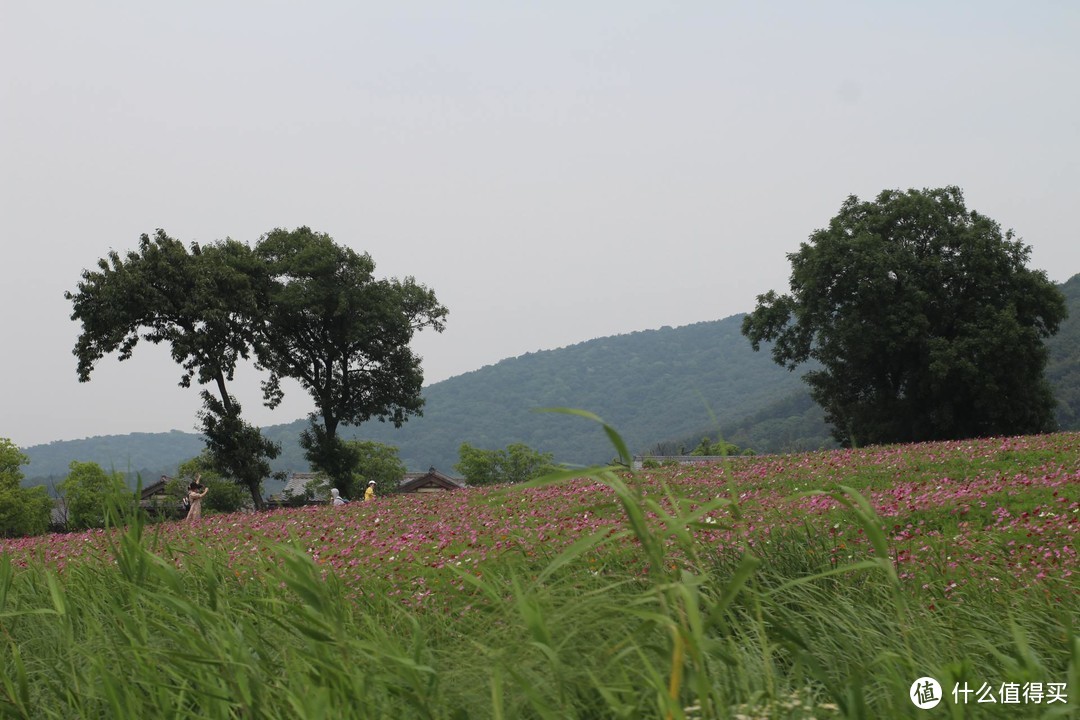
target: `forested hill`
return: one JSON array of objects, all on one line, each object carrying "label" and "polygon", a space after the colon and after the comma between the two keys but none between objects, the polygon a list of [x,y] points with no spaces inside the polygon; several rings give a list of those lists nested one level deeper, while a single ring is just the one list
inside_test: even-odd
[{"label": "forested hill", "polygon": [[1056,411],[1059,426],[1064,430],[1080,430],[1080,273],[1059,286],[1065,296],[1069,312],[1069,316],[1062,324],[1057,334],[1047,342],[1050,353],[1050,359],[1046,371],[1047,378],[1054,390],[1055,399],[1059,402]]},{"label": "forested hill", "polygon": [[773,364],[768,352],[754,353],[740,333],[742,315],[723,320],[602,338],[555,350],[530,353],[431,386],[426,393],[425,415],[398,429],[376,423],[360,427],[360,436],[399,446],[408,467],[452,467],[462,441],[483,448],[499,448],[516,441],[553,454],[559,461],[584,464],[609,461],[615,453],[599,425],[572,416],[536,412],[541,408],[564,407],[590,410],[620,431],[632,451],[644,450],[659,440],[745,416],[797,391],[802,385],[799,376]]},{"label": "forested hill", "polygon": [[[614,453],[600,426],[577,417],[536,412],[539,408],[566,407],[585,409],[598,414],[622,433],[633,451],[644,450],[659,440],[716,426],[716,422],[744,417],[799,391],[800,377],[773,364],[767,352],[754,353],[740,333],[741,315],[722,320],[596,339],[564,348],[528,353],[426,387],[424,417],[411,419],[399,429],[375,420],[342,433],[395,445],[411,471],[434,466],[450,472],[462,442],[491,449],[519,441],[555,455],[559,461],[584,464],[609,461]],[[32,462],[25,472],[29,479],[64,475],[71,460],[94,461],[107,468],[140,470],[146,478],[175,469],[177,463],[198,453],[200,445],[197,435],[174,432],[155,435],[138,434],[49,443],[24,449]],[[307,420],[263,428],[266,435],[283,444],[283,455],[276,463],[276,469],[304,469],[306,465],[296,441]]]},{"label": "forested hill", "polygon": [[[600,427],[579,417],[535,412],[538,408],[569,407],[593,411],[620,431],[633,452],[644,452],[661,442],[694,444],[706,433],[721,431],[727,440],[765,452],[817,449],[830,442],[820,409],[809,400],[799,376],[775,365],[766,349],[755,354],[740,333],[742,314],[722,320],[596,339],[563,348],[526,354],[426,387],[425,417],[412,419],[400,429],[374,421],[352,430],[351,435],[395,445],[410,470],[423,470],[431,466],[450,472],[462,441],[488,450],[519,441],[553,454],[559,461],[584,464],[609,461],[614,454]],[[175,432],[156,434],[139,433],[39,445],[24,450],[32,462],[24,471],[30,482],[62,478],[72,460],[97,462],[107,469],[140,471],[145,481],[175,470],[178,463],[197,454],[202,446],[198,435]],[[1048,344],[1052,356],[1046,373],[1059,400],[1058,417],[1062,429],[1080,429],[1080,274],[1061,286],[1068,299],[1070,317]],[[264,432],[284,446],[275,470],[307,469],[296,440],[306,421],[264,428]]]}]

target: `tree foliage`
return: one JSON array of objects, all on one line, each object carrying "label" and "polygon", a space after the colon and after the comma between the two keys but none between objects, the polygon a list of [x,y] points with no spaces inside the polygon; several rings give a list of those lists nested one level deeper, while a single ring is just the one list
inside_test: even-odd
[{"label": "tree foliage", "polygon": [[235,482],[217,469],[214,455],[207,450],[203,453],[180,464],[177,471],[178,476],[175,480],[175,485],[166,488],[168,493],[177,495],[178,502],[186,493],[190,482],[198,473],[201,483],[210,490],[201,504],[204,512],[232,513],[250,506],[242,485]]},{"label": "tree foliage", "polygon": [[47,531],[50,521],[52,503],[44,487],[23,488],[21,484],[23,477],[21,466],[28,463],[28,458],[8,438],[0,438],[0,536],[13,537],[42,534]]},{"label": "tree foliage", "polygon": [[711,456],[716,457],[723,456],[736,455],[740,453],[740,448],[735,444],[725,441],[722,436],[718,436],[715,441],[706,436],[702,438],[698,445],[689,454],[693,456]]},{"label": "tree foliage", "polygon": [[[342,496],[348,500],[355,500],[362,497],[369,481],[375,481],[377,495],[384,496],[398,491],[407,469],[398,456],[398,448],[377,442],[336,438],[332,446],[324,441],[313,444],[312,448],[316,452],[333,446],[334,450],[328,458],[320,460],[323,475],[311,483],[305,494],[305,498],[325,497],[331,488],[337,488]],[[325,432],[320,424],[305,430],[308,434]],[[333,480],[327,469],[328,465],[337,467],[337,479]]]},{"label": "tree foliage", "polygon": [[350,499],[361,497],[369,481],[375,480],[377,495],[384,496],[396,492],[407,471],[406,467],[401,461],[396,447],[372,441],[353,440],[346,441],[356,458],[356,462],[353,485],[347,490],[341,489],[342,493]]},{"label": "tree foliage", "polygon": [[75,347],[80,381],[88,381],[97,360],[115,351],[121,361],[129,359],[140,339],[169,345],[172,357],[183,369],[179,385],[189,387],[193,378],[201,385],[214,383],[218,396],[203,390],[203,428],[217,467],[248,488],[257,507],[261,507],[260,483],[269,460],[276,456],[279,448],[261,438],[259,431],[240,419],[240,406],[227,390],[239,360],[248,358],[257,337],[258,318],[266,298],[266,279],[248,246],[230,239],[204,247],[193,243],[190,250],[159,228],[153,239],[142,234],[138,249],[123,256],[114,251],[98,261],[96,270],[85,270],[76,292],[64,294],[73,304],[72,319],[82,322],[82,330]]},{"label": "tree foliage", "polygon": [[399,425],[422,411],[420,358],[408,347],[414,332],[427,326],[442,331],[447,312],[430,290],[411,279],[375,280],[373,259],[336,243],[328,236],[303,227],[293,231],[275,230],[262,237],[254,250],[232,239],[189,249],[159,229],[153,239],[143,234],[137,251],[122,256],[114,251],[98,262],[97,270],[86,270],[76,292],[66,293],[83,328],[75,348],[80,380],[88,380],[96,362],[109,353],[118,352],[120,361],[128,359],[140,339],[169,344],[173,359],[182,366],[181,386],[214,384],[218,394],[203,390],[202,427],[214,469],[248,488],[257,507],[262,507],[261,482],[281,448],[241,418],[241,407],[227,390],[239,361],[254,356],[271,375],[264,385],[264,401],[272,408],[282,400],[281,378],[294,378],[311,393],[317,409],[300,441],[312,466],[327,473],[332,480],[348,487],[357,458],[338,436],[339,425],[357,425],[373,417]]},{"label": "tree foliage", "polygon": [[871,203],[849,196],[827,228],[816,231],[789,258],[792,265],[789,294],[767,293],[758,297],[757,308],[743,320],[742,330],[755,350],[770,340],[774,361],[791,369],[812,360],[820,365],[804,375],[814,399],[823,406],[835,437],[845,445],[898,442],[1038,432],[1053,428],[1053,398],[1043,375],[1048,355],[1043,341],[1055,333],[1066,314],[1064,297],[1042,272],[1026,268],[1031,250],[989,218],[967,209],[959,187],[930,190],[884,191]]},{"label": "tree foliage", "polygon": [[318,411],[310,415],[311,427],[302,435],[301,443],[313,468],[324,472],[340,487],[349,487],[357,457],[338,436],[339,425],[358,425],[374,417],[401,426],[411,415],[421,415],[423,378],[420,359],[409,347],[414,332],[429,327],[441,332],[447,313],[431,291],[411,278],[378,280],[373,275],[375,265],[370,256],[337,244],[330,236],[302,227],[294,231],[275,230],[262,237],[254,251],[271,276],[270,293],[257,350],[260,364],[272,373],[264,388],[268,400],[280,395],[279,380],[285,377],[295,378],[310,393]]},{"label": "tree foliage", "polygon": [[467,442],[460,445],[459,452],[459,461],[453,468],[463,476],[468,484],[475,486],[525,482],[558,469],[552,453],[542,453],[522,443],[514,443],[501,450],[485,450],[474,447]]},{"label": "tree foliage", "polygon": [[134,504],[134,496],[127,487],[121,472],[106,473],[97,463],[73,461],[70,465],[69,473],[58,488],[64,497],[67,509],[69,526],[74,529],[100,528],[105,526],[113,510],[130,511]]}]

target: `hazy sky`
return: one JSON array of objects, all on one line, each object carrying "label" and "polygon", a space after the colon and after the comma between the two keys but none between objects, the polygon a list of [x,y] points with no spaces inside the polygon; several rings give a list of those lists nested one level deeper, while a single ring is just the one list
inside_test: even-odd
[{"label": "hazy sky", "polygon": [[[487,2],[1,2],[0,7],[0,227],[3,251],[0,301],[0,434],[21,446],[105,434],[196,429],[197,391],[177,388],[180,373],[163,348],[141,343],[131,361],[103,358],[89,383],[79,384],[72,349],[79,331],[63,294],[108,250],[133,250],[140,234],[160,228],[185,241],[255,240],[274,227],[310,226],[374,257],[378,276],[416,276],[451,310],[444,334],[422,333],[416,341],[430,383],[531,351],[556,348],[600,336],[717,319],[752,309],[757,293],[787,289],[787,254],[829,220],[849,193],[869,200],[883,189],[960,185],[971,207],[1016,230],[1033,249],[1032,264],[1060,283],[1080,271],[1080,246],[1075,217],[1080,191],[1080,4],[1073,2]],[[312,405],[298,387],[272,414],[258,405],[258,372],[246,367],[237,379],[245,411],[256,424],[277,424],[304,416]]]}]

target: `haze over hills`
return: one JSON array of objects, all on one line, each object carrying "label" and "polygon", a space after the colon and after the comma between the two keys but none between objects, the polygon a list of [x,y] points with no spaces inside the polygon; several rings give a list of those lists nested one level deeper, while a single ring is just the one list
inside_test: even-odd
[{"label": "haze over hills", "polygon": [[[774,364],[766,348],[755,354],[739,331],[742,314],[721,320],[595,339],[559,349],[524,354],[426,387],[424,416],[411,419],[399,429],[373,420],[342,434],[395,445],[409,470],[453,470],[461,443],[492,450],[518,441],[555,456],[558,461],[581,465],[608,462],[614,453],[600,426],[582,418],[536,411],[542,408],[565,407],[588,410],[602,417],[622,434],[632,452],[645,452],[663,442],[691,447],[705,434],[720,431],[727,440],[760,452],[800,451],[832,446],[821,410],[809,398],[799,376]],[[177,464],[198,454],[203,446],[198,434],[175,431],[167,433],[138,433],[50,443],[23,449],[32,461],[24,470],[29,485],[60,481],[72,460],[94,461],[106,468],[142,473],[144,481],[175,471]],[[1067,298],[1071,316],[1048,345],[1052,357],[1046,373],[1059,400],[1058,417],[1062,429],[1080,429],[1080,278],[1079,274],[1060,286]],[[274,464],[275,470],[307,470],[297,439],[307,420],[262,428],[266,435],[282,444],[282,455]]]}]

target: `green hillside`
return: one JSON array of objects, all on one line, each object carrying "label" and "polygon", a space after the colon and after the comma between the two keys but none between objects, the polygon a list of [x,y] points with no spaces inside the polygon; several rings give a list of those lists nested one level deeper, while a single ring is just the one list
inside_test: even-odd
[{"label": "green hillside", "polygon": [[130,476],[141,475],[145,484],[155,481],[160,475],[173,473],[179,463],[199,454],[204,446],[201,435],[175,431],[161,433],[134,433],[123,435],[101,436],[69,441],[60,441],[29,447],[23,451],[30,459],[30,464],[23,469],[28,485],[55,485],[65,477],[71,461],[95,462],[108,471],[120,472]]},{"label": "green hillside", "polygon": [[[820,409],[809,399],[798,376],[774,364],[767,350],[755,354],[739,332],[742,314],[721,320],[596,339],[563,348],[525,354],[426,387],[425,417],[413,418],[400,429],[374,421],[343,434],[395,445],[409,470],[422,470],[434,466],[448,472],[457,461],[457,449],[463,441],[489,450],[520,441],[569,463],[588,464],[610,460],[610,446],[599,427],[579,418],[535,412],[542,407],[574,407],[593,411],[620,430],[633,452],[646,452],[661,444],[694,446],[704,435],[722,434],[727,440],[760,452],[791,452],[831,446],[831,440]],[[174,471],[178,463],[198,453],[202,446],[197,435],[175,432],[158,434],[140,433],[52,443],[24,449],[32,463],[25,471],[30,483],[54,482],[63,477],[71,460],[94,461],[109,469],[140,471],[145,479]],[[1051,356],[1047,374],[1059,400],[1058,416],[1061,429],[1080,429],[1080,274],[1061,286],[1068,299],[1070,317],[1048,344]],[[307,421],[264,427],[265,434],[283,445],[283,453],[274,466],[277,471],[307,469],[296,439]]]},{"label": "green hillside", "polygon": [[1062,430],[1080,430],[1080,273],[1058,287],[1065,293],[1070,315],[1062,325],[1057,335],[1049,340],[1050,358],[1046,372],[1047,377],[1053,388],[1058,404],[1056,412],[1059,426]]},{"label": "green hillside", "polygon": [[[560,349],[531,353],[427,386],[425,414],[399,428],[373,421],[343,434],[396,445],[408,468],[418,470],[434,466],[450,471],[462,442],[489,449],[521,441],[569,463],[588,464],[610,460],[610,445],[598,426],[583,419],[535,412],[546,407],[588,408],[619,428],[634,451],[644,451],[656,441],[751,415],[798,391],[802,384],[797,376],[772,363],[767,353],[754,353],[740,333],[741,315],[722,320],[596,339]],[[24,450],[32,459],[26,475],[31,478],[62,477],[71,459],[90,460],[121,470],[141,470],[145,478],[169,471],[201,448],[195,434],[173,433],[103,437],[35,446]],[[303,469],[306,465],[296,440],[306,420],[264,428],[266,435],[282,443],[283,452],[274,469]]]},{"label": "green hillside", "polygon": [[[569,463],[588,464],[610,460],[610,444],[596,424],[574,417],[537,412],[541,408],[568,407],[589,409],[620,429],[633,451],[644,451],[658,439],[739,418],[769,406],[801,388],[799,377],[771,363],[767,354],[754,353],[739,333],[741,315],[723,320],[597,339],[564,348],[522,355],[427,387],[424,417],[412,419],[400,429],[373,421],[345,434],[395,445],[409,469],[426,469],[429,465],[448,470],[456,463],[461,442],[493,450],[520,441]],[[267,430],[267,434],[283,443],[283,464],[294,468],[305,464],[294,439],[305,425],[303,420],[289,425]]]},{"label": "green hillside", "polygon": [[609,461],[611,448],[599,427],[582,419],[534,412],[541,407],[569,407],[589,409],[620,430],[632,451],[643,451],[659,439],[746,416],[801,388],[799,377],[773,364],[767,354],[754,353],[739,332],[741,315],[723,320],[598,339],[556,350],[526,354],[432,386],[428,391],[425,415],[400,429],[374,424],[359,429],[363,437],[397,445],[409,467],[449,467],[456,461],[458,446],[464,441],[483,448],[502,447],[513,442],[524,442],[565,462],[585,464]]}]

